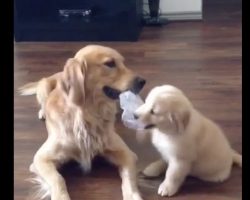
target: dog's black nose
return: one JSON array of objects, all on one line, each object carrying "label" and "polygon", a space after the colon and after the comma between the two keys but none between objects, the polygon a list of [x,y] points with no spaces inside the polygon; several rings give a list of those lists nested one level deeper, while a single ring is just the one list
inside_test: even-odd
[{"label": "dog's black nose", "polygon": [[138,93],[139,93],[144,86],[146,82],[146,80],[140,77],[136,77],[134,80],[133,86],[131,90],[133,92],[137,94]]},{"label": "dog's black nose", "polygon": [[139,118],[138,115],[137,116],[134,112],[133,117],[134,115],[134,119],[138,119]]},{"label": "dog's black nose", "polygon": [[138,87],[143,88],[144,84],[145,86],[146,80],[140,77],[136,77],[135,80],[135,81],[138,86]]}]

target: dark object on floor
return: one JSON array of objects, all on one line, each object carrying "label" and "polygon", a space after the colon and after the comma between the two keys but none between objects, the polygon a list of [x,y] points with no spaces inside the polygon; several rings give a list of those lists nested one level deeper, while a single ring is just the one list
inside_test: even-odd
[{"label": "dark object on floor", "polygon": [[143,21],[143,24],[147,26],[160,26],[165,25],[169,23],[168,19],[164,18],[161,18],[159,12],[159,8],[160,0],[148,0],[149,9],[150,13],[150,16],[145,18]]}]

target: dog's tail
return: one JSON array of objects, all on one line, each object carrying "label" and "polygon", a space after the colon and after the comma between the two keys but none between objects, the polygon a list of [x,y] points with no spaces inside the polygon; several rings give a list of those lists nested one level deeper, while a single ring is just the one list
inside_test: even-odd
[{"label": "dog's tail", "polygon": [[232,151],[233,163],[237,164],[238,166],[242,168],[242,155],[237,152],[236,151],[232,149]]},{"label": "dog's tail", "polygon": [[37,90],[38,82],[32,82],[28,83],[18,89],[19,94],[24,96],[31,95],[32,95],[36,94]]},{"label": "dog's tail", "polygon": [[50,188],[48,184],[39,176],[36,176],[27,180],[30,182],[35,185],[34,186],[31,193],[30,194],[28,199],[50,200],[51,194]]}]

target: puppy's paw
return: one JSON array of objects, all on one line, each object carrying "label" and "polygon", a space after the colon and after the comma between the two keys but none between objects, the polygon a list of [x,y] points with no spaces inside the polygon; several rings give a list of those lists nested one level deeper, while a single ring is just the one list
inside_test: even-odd
[{"label": "puppy's paw", "polygon": [[173,196],[175,193],[176,195],[176,193],[178,189],[179,188],[174,185],[174,184],[166,182],[167,181],[163,181],[160,185],[158,189],[158,195],[163,196]]},{"label": "puppy's paw", "polygon": [[45,114],[43,110],[41,108],[38,113],[38,118],[41,120],[45,120]]}]

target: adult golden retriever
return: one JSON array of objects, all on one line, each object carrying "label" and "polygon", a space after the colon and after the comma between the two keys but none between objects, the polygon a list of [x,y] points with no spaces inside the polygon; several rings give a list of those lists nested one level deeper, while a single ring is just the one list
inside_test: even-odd
[{"label": "adult golden retriever", "polygon": [[226,180],[229,176],[231,172],[232,164],[235,163],[242,167],[242,156],[233,150],[221,129],[212,121],[196,110],[192,104],[180,89],[170,85],[162,85],[152,89],[149,93],[144,104],[135,111],[135,116],[145,123],[145,127],[151,134],[151,141],[161,155],[162,159],[156,161],[150,164],[143,172],[144,175],[151,177],[157,176],[166,170],[165,179],[159,187],[158,194],[162,196],[173,196],[178,190],[187,176],[190,175],[206,181],[219,182]]},{"label": "adult golden retriever", "polygon": [[77,52],[74,58],[70,58],[66,63],[63,71],[34,83],[30,83],[20,88],[21,94],[26,95],[37,94],[37,99],[41,106],[39,113],[40,118],[45,117],[45,121],[48,133],[48,138],[36,153],[29,169],[36,174],[44,192],[42,197],[51,196],[51,200],[70,200],[64,179],[57,170],[62,164],[72,159],[78,161],[85,170],[90,170],[92,160],[97,154],[103,156],[112,163],[118,166],[122,182],[122,191],[124,200],[142,200],[137,187],[136,174],[136,163],[137,157],[128,147],[116,132],[114,126],[117,109],[116,98],[117,100],[121,91],[131,90],[136,93],[142,89],[145,83],[145,80],[137,76],[125,66],[123,57],[115,50],[107,47],[95,45],[90,45],[83,48]]}]

